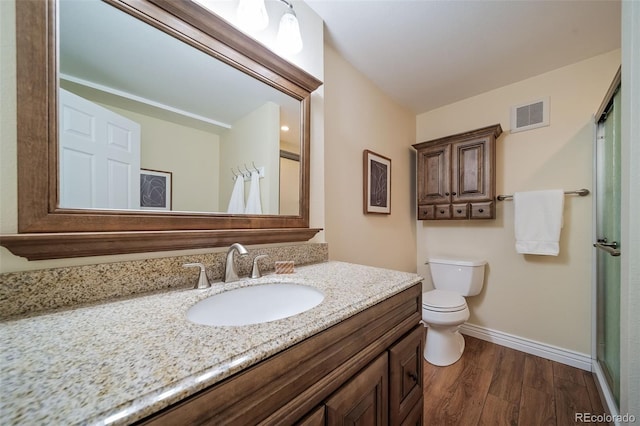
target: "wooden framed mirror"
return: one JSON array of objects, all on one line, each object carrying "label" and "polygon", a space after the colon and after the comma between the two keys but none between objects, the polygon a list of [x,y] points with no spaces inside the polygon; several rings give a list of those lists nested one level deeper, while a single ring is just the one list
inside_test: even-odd
[{"label": "wooden framed mirror", "polygon": [[59,125],[60,53],[59,2],[54,0],[16,2],[17,51],[18,148],[18,234],[1,236],[1,244],[15,254],[32,260],[225,246],[234,242],[249,244],[307,241],[321,229],[309,228],[309,207],[310,95],[322,83],[304,71],[286,61],[195,2],[170,0],[105,0],[105,4],[232,68],[299,103],[299,197],[299,214],[236,214],[195,211],[152,211],[97,208],[61,207]]}]

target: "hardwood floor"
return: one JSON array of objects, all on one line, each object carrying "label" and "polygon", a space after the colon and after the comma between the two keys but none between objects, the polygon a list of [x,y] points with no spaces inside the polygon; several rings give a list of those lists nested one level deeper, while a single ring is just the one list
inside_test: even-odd
[{"label": "hardwood floor", "polygon": [[582,424],[575,421],[575,413],[604,414],[592,373],[464,335],[466,343],[465,351],[461,359],[449,367],[436,367],[424,361],[424,425],[442,426],[447,425],[492,425],[512,425],[527,426],[550,425],[564,426]]}]

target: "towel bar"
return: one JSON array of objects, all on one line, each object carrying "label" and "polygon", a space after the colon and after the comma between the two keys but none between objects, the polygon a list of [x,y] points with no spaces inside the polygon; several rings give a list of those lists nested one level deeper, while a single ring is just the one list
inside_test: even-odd
[{"label": "towel bar", "polygon": [[[567,195],[574,195],[585,196],[590,194],[590,190],[582,188],[584,189],[582,189],[571,191],[565,191],[564,194]],[[513,198],[513,195],[498,195],[496,200],[500,201],[509,200]]]}]

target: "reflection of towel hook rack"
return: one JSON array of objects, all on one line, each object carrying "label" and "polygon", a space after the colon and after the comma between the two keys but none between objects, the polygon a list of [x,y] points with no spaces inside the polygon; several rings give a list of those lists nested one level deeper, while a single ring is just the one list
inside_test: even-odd
[{"label": "reflection of towel hook rack", "polygon": [[253,170],[249,169],[245,162],[243,171],[240,165],[235,168],[231,168],[234,180],[241,176],[245,179],[249,179],[254,172],[263,177],[263,171],[256,166],[254,161],[252,161]]},{"label": "reflection of towel hook rack", "polygon": [[239,173],[242,177],[246,179],[247,176],[245,174],[241,169],[239,165],[237,168],[237,169]]}]

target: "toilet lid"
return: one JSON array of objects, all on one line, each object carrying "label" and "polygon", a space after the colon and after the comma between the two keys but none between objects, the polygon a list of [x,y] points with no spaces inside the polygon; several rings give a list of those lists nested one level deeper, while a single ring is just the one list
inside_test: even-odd
[{"label": "toilet lid", "polygon": [[450,312],[462,310],[466,308],[466,301],[462,296],[454,292],[437,289],[423,293],[423,307],[429,310],[441,312]]}]

